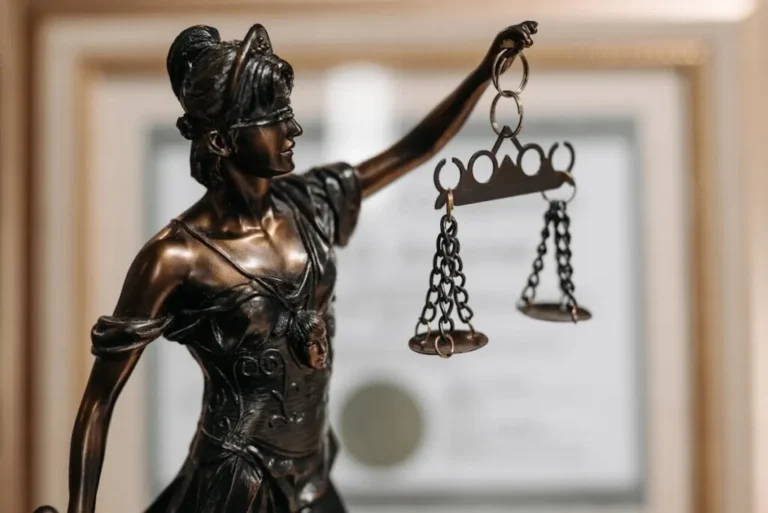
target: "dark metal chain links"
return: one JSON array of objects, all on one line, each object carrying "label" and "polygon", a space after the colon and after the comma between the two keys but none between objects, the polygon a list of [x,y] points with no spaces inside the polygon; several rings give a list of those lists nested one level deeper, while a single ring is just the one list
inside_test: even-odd
[{"label": "dark metal chain links", "polygon": [[468,305],[469,296],[465,288],[466,278],[463,272],[463,262],[459,256],[460,248],[460,243],[457,237],[458,224],[455,218],[449,214],[444,214],[440,223],[441,229],[436,242],[436,252],[433,259],[433,268],[430,275],[430,281],[424,307],[416,327],[416,335],[421,325],[429,329],[429,324],[436,318],[439,307],[441,314],[438,324],[440,335],[440,345],[451,348],[452,344],[449,338],[455,327],[451,314],[456,306],[458,316],[464,323],[469,324],[473,316],[473,311]]},{"label": "dark metal chain links", "polygon": [[563,303],[575,318],[578,305],[574,296],[575,286],[572,280],[573,272],[573,268],[571,264],[572,252],[570,246],[571,242],[570,227],[570,219],[566,211],[567,203],[563,201],[556,201],[555,232],[556,257],[558,268],[558,274],[560,281],[560,286],[563,296]]},{"label": "dark metal chain links", "polygon": [[547,251],[547,242],[550,236],[550,224],[554,224],[557,214],[557,209],[556,202],[550,202],[549,207],[544,216],[544,226],[541,232],[541,241],[537,248],[537,256],[533,263],[533,271],[529,276],[527,284],[522,293],[521,300],[524,304],[532,304],[536,296],[536,290],[540,282],[540,274],[544,266],[543,260]]}]

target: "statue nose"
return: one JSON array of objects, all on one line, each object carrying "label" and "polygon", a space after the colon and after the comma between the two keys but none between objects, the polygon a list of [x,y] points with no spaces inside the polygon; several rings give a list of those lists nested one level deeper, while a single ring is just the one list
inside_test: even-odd
[{"label": "statue nose", "polygon": [[303,130],[302,128],[295,119],[296,118],[292,118],[290,122],[290,126],[289,133],[291,137],[297,137],[303,134]]}]

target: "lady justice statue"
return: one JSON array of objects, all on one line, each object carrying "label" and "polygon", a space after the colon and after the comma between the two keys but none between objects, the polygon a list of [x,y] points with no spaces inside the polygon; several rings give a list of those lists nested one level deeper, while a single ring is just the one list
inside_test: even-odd
[{"label": "lady justice statue", "polygon": [[205,384],[203,409],[189,455],[176,478],[146,511],[153,513],[343,513],[345,509],[329,477],[338,445],[328,424],[328,388],[333,366],[335,247],[347,244],[355,228],[362,200],[430,159],[457,133],[489,84],[495,57],[504,49],[517,53],[530,46],[538,24],[528,21],[501,31],[476,69],[408,134],[386,151],[356,165],[333,163],[292,175],[294,141],[302,132],[289,103],[294,78],[291,66],[275,54],[265,27],[254,25],[242,41],[222,41],[216,28],[195,25],[180,33],[169,49],[167,65],[171,86],[184,112],[176,124],[183,136],[191,141],[191,175],[208,189],[204,196],[148,241],[134,258],[113,315],[99,318],[92,331],[92,352],[96,357],[73,430],[69,474],[69,513],[93,513],[113,406],[146,346],[161,336],[186,346],[202,368]]}]

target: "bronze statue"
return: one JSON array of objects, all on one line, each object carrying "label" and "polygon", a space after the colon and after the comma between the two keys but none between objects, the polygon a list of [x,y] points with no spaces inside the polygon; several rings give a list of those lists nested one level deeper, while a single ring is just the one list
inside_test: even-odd
[{"label": "bronze statue", "polygon": [[171,85],[184,111],[176,126],[191,143],[191,175],[208,189],[202,198],[150,239],[133,260],[114,314],[100,318],[92,330],[92,351],[96,357],[75,423],[71,443],[69,513],[93,513],[112,409],[146,345],[161,336],[186,346],[202,368],[205,381],[204,403],[197,432],[179,475],[146,511],[154,513],[341,513],[346,510],[329,477],[338,446],[327,418],[328,385],[333,365],[335,246],[346,246],[355,228],[362,200],[430,159],[458,132],[491,80],[496,56],[503,50],[518,52],[530,46],[538,24],[528,21],[501,31],[476,69],[414,129],[386,151],[359,164],[333,163],[292,175],[294,140],[303,133],[290,108],[293,68],[275,54],[265,27],[254,25],[243,41],[222,41],[216,28],[195,25],[181,32],[171,46],[166,63]]}]

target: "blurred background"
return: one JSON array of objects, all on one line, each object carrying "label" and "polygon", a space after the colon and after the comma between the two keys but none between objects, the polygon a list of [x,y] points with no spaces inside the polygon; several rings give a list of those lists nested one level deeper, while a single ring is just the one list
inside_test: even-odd
[{"label": "blurred background", "polygon": [[[355,237],[338,255],[336,362],[331,394],[331,417],[343,448],[332,474],[351,512],[755,513],[768,511],[768,406],[762,398],[768,386],[768,328],[761,313],[768,300],[765,193],[768,181],[763,162],[768,14],[763,0],[561,1],[311,0],[245,1],[0,0],[0,423],[0,512],[23,512],[45,503],[66,509],[70,433],[91,365],[89,329],[98,317],[112,312],[128,266],[145,241],[204,192],[189,175],[189,144],[174,127],[181,110],[164,71],[167,49],[180,30],[200,22],[218,28],[224,39],[241,39],[253,22],[267,26],[275,51],[295,67],[294,111],[304,130],[295,147],[297,172],[338,159],[354,164],[387,148],[412,128],[477,66],[499,30],[531,18],[540,24],[534,47],[527,52],[531,72],[522,100],[526,110],[520,140],[548,147],[558,142],[555,167],[567,167],[566,141],[573,145],[578,193],[569,207],[577,300],[595,315],[579,325],[542,323],[523,316],[514,308],[533,265],[547,203],[537,195],[461,207],[455,211],[474,325],[491,339],[483,350],[445,360],[415,354],[406,347],[424,302],[442,212],[434,209],[433,171],[440,159],[456,157],[466,165],[474,151],[491,149],[496,139],[488,118],[495,91],[490,87],[459,134],[435,158],[365,202]],[[112,421],[96,511],[141,512],[178,472],[197,424],[203,377],[184,347],[160,339],[150,346],[119,400]],[[551,245],[538,296],[543,300],[559,299]],[[515,106],[502,103],[498,111],[505,123],[516,123]],[[518,63],[502,79],[513,89],[521,74]],[[450,163],[443,174],[446,185],[458,177]],[[477,165],[478,179],[488,179],[489,167]],[[509,143],[500,150],[514,157],[517,150]]]}]

